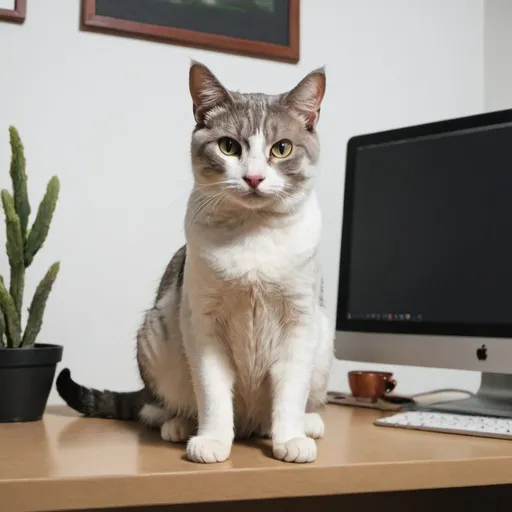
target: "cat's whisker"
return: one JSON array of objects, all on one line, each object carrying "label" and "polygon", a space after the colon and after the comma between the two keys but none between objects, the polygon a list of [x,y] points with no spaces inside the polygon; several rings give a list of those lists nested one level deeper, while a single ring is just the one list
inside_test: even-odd
[{"label": "cat's whisker", "polygon": [[204,198],[206,197],[201,197],[197,199],[190,205],[189,204],[189,209],[192,210],[188,226],[190,226],[192,220],[195,216],[202,208],[211,199],[210,197]]},{"label": "cat's whisker", "polygon": [[222,192],[217,195],[215,202],[214,200],[210,206],[209,210],[210,210],[207,216],[207,224],[210,225],[211,217],[212,217],[212,213],[215,209],[215,207],[219,200],[222,200],[223,194]]},{"label": "cat's whisker", "polygon": [[207,200],[212,197],[216,197],[220,192],[217,193],[212,196],[204,194],[199,196],[195,199],[189,204],[189,208],[192,208],[196,206],[197,204]]},{"label": "cat's whisker", "polygon": [[192,211],[192,216],[195,215],[195,214],[200,207],[201,209],[201,207],[207,199],[203,197],[200,197],[188,205],[188,209]]},{"label": "cat's whisker", "polygon": [[[304,191],[305,194],[311,193],[312,189],[311,187],[307,187],[303,185],[299,184],[295,184],[294,187]],[[293,188],[292,189],[293,191]]]},{"label": "cat's whisker", "polygon": [[187,227],[189,227],[194,224],[197,220],[202,211],[204,211],[216,198],[222,194],[223,194],[222,190],[221,192],[209,197],[202,202],[194,211],[189,222]]},{"label": "cat's whisker", "polygon": [[196,219],[204,208],[215,199],[215,195],[214,197],[209,197],[203,200],[193,211],[189,222],[188,227],[194,223]]},{"label": "cat's whisker", "polygon": [[283,190],[278,193],[279,200],[280,198],[281,203],[285,208],[287,213],[290,214],[291,214],[291,212],[286,201],[284,200],[287,198],[295,199],[295,197],[288,193]]},{"label": "cat's whisker", "polygon": [[224,193],[217,202],[213,205],[211,214],[210,214],[208,219],[208,223],[210,223],[210,220],[212,217],[215,218],[222,204],[226,199],[228,196]]}]

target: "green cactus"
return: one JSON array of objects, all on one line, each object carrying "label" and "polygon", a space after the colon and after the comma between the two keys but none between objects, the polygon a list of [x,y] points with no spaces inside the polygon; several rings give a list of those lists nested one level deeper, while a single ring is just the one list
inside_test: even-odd
[{"label": "green cactus", "polygon": [[14,347],[19,347],[21,342],[21,327],[14,302],[2,281],[0,283],[0,306],[6,319],[6,333],[7,347],[11,348]]},{"label": "green cactus", "polygon": [[8,291],[0,275],[0,347],[15,348],[21,347],[25,348],[34,346],[42,325],[47,300],[60,269],[60,263],[53,264],[37,287],[29,309],[28,318],[24,334],[22,328],[22,314],[25,272],[46,240],[58,198],[60,187],[59,179],[55,176],[49,181],[46,192],[39,206],[35,221],[29,231],[28,227],[31,210],[28,198],[24,150],[19,134],[13,126],[9,128],[12,154],[10,172],[13,190],[13,196],[6,190],[2,190],[1,197],[5,217],[6,233],[6,248],[10,269],[10,282]]},{"label": "green cactus", "polygon": [[41,202],[33,225],[28,235],[25,247],[25,266],[28,267],[32,262],[35,255],[41,248],[47,236],[58,198],[60,186],[58,178],[54,175],[48,183],[46,192]]},{"label": "green cactus", "polygon": [[60,263],[56,261],[50,268],[37,287],[31,304],[29,308],[29,315],[22,341],[21,346],[26,347],[33,346],[41,328],[45,308],[48,297],[58,273],[60,267]]},{"label": "green cactus", "polygon": [[14,126],[9,127],[11,151],[12,153],[10,170],[10,174],[13,186],[13,192],[15,208],[20,220],[21,230],[24,241],[25,239],[29,218],[31,211],[28,197],[27,186],[27,178],[25,170],[26,164],[23,145],[18,132]]},{"label": "green cactus", "polygon": [[2,204],[4,209],[6,226],[6,250],[8,257],[11,272],[10,275],[10,293],[15,304],[20,321],[21,321],[21,315],[24,285],[25,272],[24,257],[24,247],[19,217],[15,210],[14,200],[7,190],[2,190],[1,194]]}]

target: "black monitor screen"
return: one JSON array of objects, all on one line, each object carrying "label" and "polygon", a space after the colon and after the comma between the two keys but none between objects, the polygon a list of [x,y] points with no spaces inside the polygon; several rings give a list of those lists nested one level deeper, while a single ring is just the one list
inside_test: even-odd
[{"label": "black monitor screen", "polygon": [[512,332],[512,123],[507,123],[372,143],[371,137],[352,148],[351,163],[347,170],[345,215],[340,283],[341,306],[338,310],[338,325],[364,326],[369,323],[378,330],[421,331],[428,324],[433,332],[445,333],[449,324],[454,333],[471,334],[472,326],[481,326],[487,334],[490,328],[498,336],[503,329]]}]

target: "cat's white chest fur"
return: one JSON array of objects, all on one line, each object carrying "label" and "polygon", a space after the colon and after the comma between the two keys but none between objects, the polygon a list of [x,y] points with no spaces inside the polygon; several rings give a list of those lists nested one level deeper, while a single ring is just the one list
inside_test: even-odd
[{"label": "cat's white chest fur", "polygon": [[209,244],[202,243],[201,252],[203,259],[211,269],[219,274],[223,279],[242,279],[252,282],[275,282],[292,273],[300,270],[300,265],[315,251],[319,241],[321,228],[321,215],[316,197],[313,193],[302,210],[292,222],[288,221],[285,225],[263,228],[257,232],[234,238],[228,242],[221,240],[216,240],[213,235]]},{"label": "cat's white chest fur", "polygon": [[[268,383],[269,372],[273,362],[282,358],[281,352],[286,349],[282,342],[291,321],[299,315],[304,301],[308,304],[315,300],[315,273],[313,269],[321,226],[321,218],[316,198],[314,194],[292,220],[288,219],[283,226],[268,227],[228,240],[215,238],[215,233],[202,234],[201,244],[196,246],[193,234],[189,233],[189,239],[185,283],[195,307],[195,324],[197,329],[203,318],[215,318],[211,328],[216,339],[220,339],[228,355],[235,379],[233,392],[235,420],[238,434],[250,433],[265,418],[269,418],[271,407]],[[308,320],[313,326],[316,321],[313,317]]]}]

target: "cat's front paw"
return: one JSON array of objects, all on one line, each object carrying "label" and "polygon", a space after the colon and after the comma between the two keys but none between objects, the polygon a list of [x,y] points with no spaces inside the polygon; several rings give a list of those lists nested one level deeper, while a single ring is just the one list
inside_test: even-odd
[{"label": "cat's front paw", "polygon": [[321,417],[318,413],[307,413],[305,416],[305,433],[307,437],[314,439],[318,439],[323,437],[325,428],[324,423]]},{"label": "cat's front paw", "polygon": [[161,436],[163,440],[168,441],[175,443],[185,442],[192,435],[193,429],[193,424],[191,420],[184,418],[178,416],[170,419],[165,422],[161,428]]},{"label": "cat's front paw", "polygon": [[317,453],[316,442],[312,439],[307,437],[294,438],[284,443],[275,443],[273,446],[273,453],[275,458],[286,462],[303,463],[307,463],[315,461]]},{"label": "cat's front paw", "polygon": [[190,439],[187,445],[187,456],[191,461],[199,463],[213,463],[222,462],[228,459],[231,451],[231,443],[227,443],[222,441],[205,436],[195,436]]}]

